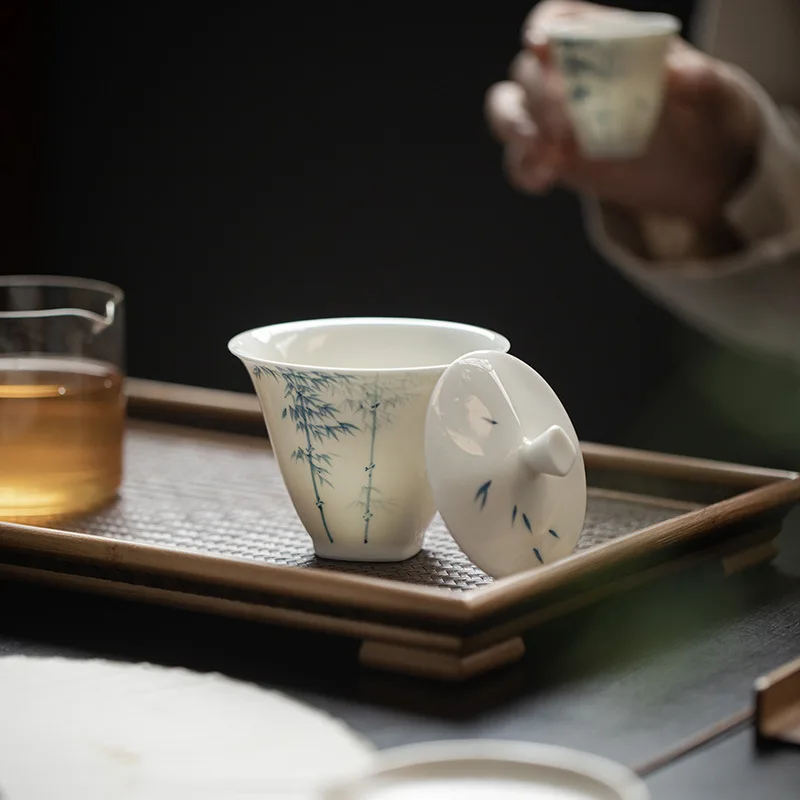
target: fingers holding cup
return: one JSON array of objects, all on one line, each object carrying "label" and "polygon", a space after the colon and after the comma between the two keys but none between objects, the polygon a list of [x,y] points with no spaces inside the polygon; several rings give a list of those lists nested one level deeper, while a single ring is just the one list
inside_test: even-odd
[{"label": "fingers holding cup", "polygon": [[527,146],[517,141],[506,146],[504,154],[504,165],[507,178],[511,185],[524,192],[532,194],[543,194],[553,187],[558,180],[558,172],[553,168],[551,159],[547,158],[546,152],[540,142],[533,146]]},{"label": "fingers holding cup", "polygon": [[541,63],[537,56],[528,51],[522,51],[513,61],[510,70],[511,79],[523,89],[525,106],[536,125],[542,138],[552,145],[557,144],[565,145],[571,141],[571,127],[564,104],[562,83],[557,72]]},{"label": "fingers holding cup", "polygon": [[491,130],[497,139],[505,145],[504,164],[506,175],[512,185],[525,192],[538,193],[545,191],[554,183],[556,175],[549,152],[549,146],[536,122],[531,115],[524,88],[518,82],[507,81],[493,85],[486,94],[485,112]]},{"label": "fingers holding cup", "polygon": [[485,115],[488,121],[490,129],[495,137],[502,143],[507,144],[513,142],[532,142],[536,140],[539,131],[530,113],[526,103],[524,90],[519,84],[512,81],[502,81],[491,86],[485,96]]}]

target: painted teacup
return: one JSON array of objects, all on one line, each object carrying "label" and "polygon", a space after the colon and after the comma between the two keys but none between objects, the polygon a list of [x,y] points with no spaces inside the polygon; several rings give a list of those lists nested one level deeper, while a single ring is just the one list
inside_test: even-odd
[{"label": "painted teacup", "polygon": [[421,550],[424,534],[436,512],[426,468],[424,439],[426,416],[433,389],[448,365],[465,354],[480,350],[509,351],[509,341],[499,333],[469,325],[442,321],[396,318],[339,318],[275,324],[241,333],[231,340],[228,349],[246,365],[258,395],[277,462],[295,509],[321,558],[364,561],[395,561],[410,558]]},{"label": "painted teacup", "polygon": [[630,158],[642,155],[646,150],[662,112],[666,55],[670,39],[680,30],[680,20],[668,14],[607,11],[582,14],[555,19],[549,23],[546,34],[562,79],[566,107],[580,151],[589,158]]}]

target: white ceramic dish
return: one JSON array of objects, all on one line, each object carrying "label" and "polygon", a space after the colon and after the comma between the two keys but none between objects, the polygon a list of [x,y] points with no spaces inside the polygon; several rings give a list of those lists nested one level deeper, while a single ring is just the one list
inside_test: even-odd
[{"label": "white ceramic dish", "polygon": [[555,746],[495,740],[460,741],[427,743],[388,750],[378,754],[372,767],[352,779],[331,787],[323,794],[324,800],[524,800],[649,800],[650,795],[644,783],[626,767],[594,755]]}]

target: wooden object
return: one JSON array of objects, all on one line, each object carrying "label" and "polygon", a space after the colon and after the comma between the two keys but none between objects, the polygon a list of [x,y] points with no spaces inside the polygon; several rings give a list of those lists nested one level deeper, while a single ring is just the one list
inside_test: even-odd
[{"label": "wooden object", "polygon": [[430,528],[423,553],[409,561],[391,564],[328,562],[317,559],[289,501],[269,445],[257,401],[246,395],[132,380],[128,382],[130,419],[126,443],[126,478],[119,501],[87,517],[46,527],[0,523],[0,575],[88,591],[350,637],[361,641],[360,656],[366,666],[447,680],[463,680],[519,659],[524,652],[523,635],[541,623],[615,593],[681,569],[700,560],[715,559],[729,575],[771,557],[782,518],[800,498],[800,478],[793,473],[582,443],[590,489],[587,518],[576,554],[544,568],[494,581],[469,562],[438,519]]},{"label": "wooden object", "polygon": [[756,722],[759,735],[764,738],[792,744],[800,745],[800,658],[799,658],[756,680]]}]

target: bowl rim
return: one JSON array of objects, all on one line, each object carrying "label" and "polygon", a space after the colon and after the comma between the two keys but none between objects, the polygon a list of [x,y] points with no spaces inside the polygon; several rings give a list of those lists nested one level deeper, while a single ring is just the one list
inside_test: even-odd
[{"label": "bowl rim", "polygon": [[592,41],[614,41],[656,38],[673,35],[682,30],[682,23],[677,16],[663,12],[640,12],[612,9],[606,10],[602,12],[590,13],[568,17],[561,17],[544,23],[543,29],[547,37],[555,41],[565,40]]},{"label": "bowl rim", "polygon": [[492,329],[467,323],[436,319],[396,316],[353,316],[349,317],[329,317],[288,321],[247,329],[233,336],[228,342],[228,351],[247,364],[332,374],[364,375],[385,374],[443,372],[452,362],[419,366],[381,367],[345,367],[323,366],[292,361],[284,361],[260,357],[244,352],[244,342],[248,337],[253,338],[260,332],[290,332],[295,329],[305,331],[324,327],[393,326],[457,330],[467,333],[476,333],[485,337],[486,341],[459,356],[481,350],[496,350],[507,353],[512,345],[507,337]]},{"label": "bowl rim", "polygon": [[322,796],[327,800],[344,800],[365,789],[376,780],[410,777],[415,777],[418,770],[431,766],[456,766],[463,764],[466,770],[477,762],[495,765],[500,771],[504,765],[512,764],[524,767],[543,768],[590,780],[602,787],[615,793],[619,800],[650,800],[650,793],[642,779],[628,767],[601,755],[554,744],[503,739],[480,739],[448,740],[400,745],[378,752],[370,764],[349,778],[333,782]]}]

